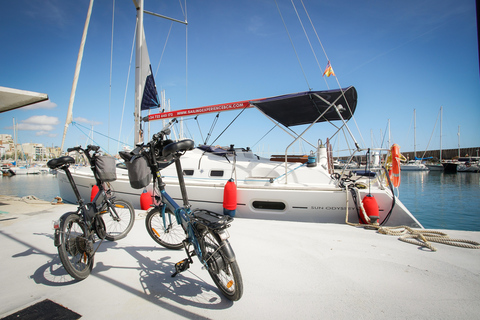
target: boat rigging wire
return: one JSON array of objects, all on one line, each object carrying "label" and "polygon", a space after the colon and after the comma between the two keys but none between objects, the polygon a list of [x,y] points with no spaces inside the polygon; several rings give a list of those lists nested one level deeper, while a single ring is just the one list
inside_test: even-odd
[{"label": "boat rigging wire", "polygon": [[430,143],[432,139],[433,135],[435,131],[436,126],[440,115],[441,110],[437,116],[436,121],[429,140],[424,152],[422,156],[422,160],[424,158],[427,151]]},{"label": "boat rigging wire", "polygon": [[[82,130],[81,128],[90,129],[74,121],[72,121],[71,124],[79,129],[79,131],[83,133],[88,139],[92,140],[93,144],[100,145],[94,138],[93,140],[93,136],[91,137]],[[108,139],[111,139],[119,143],[123,143],[122,141],[116,140],[110,137],[109,136],[99,132],[92,129],[91,128],[91,132],[92,132]],[[110,154],[108,150],[102,147],[103,150],[108,154]]]},{"label": "boat rigging wire", "polygon": [[125,108],[127,96],[128,86],[130,75],[133,56],[135,45],[136,35],[137,21],[135,24],[134,33],[130,58],[128,70],[127,75],[127,79],[125,89],[124,99],[122,109],[122,113],[120,122],[119,135],[118,140],[119,144],[117,145],[117,149],[119,149],[120,148],[120,138],[122,130],[123,121]]},{"label": "boat rigging wire", "polygon": [[155,78],[157,77],[158,71],[161,64],[161,62],[163,58],[164,53],[166,48],[173,25],[173,20],[170,25],[169,31],[168,31],[164,46],[158,63],[154,77]]},{"label": "boat rigging wire", "polygon": [[202,131],[198,120],[198,116],[199,115],[195,116],[194,120],[195,120],[199,129],[199,130],[201,137],[201,141],[204,141]]},{"label": "boat rigging wire", "polygon": [[[110,122],[111,106],[112,86],[112,79],[113,59],[113,53],[114,35],[114,31],[115,11],[115,0],[113,0],[112,15],[112,24],[111,45],[110,63],[109,94],[108,115],[108,123],[107,130],[109,137],[110,135]],[[109,146],[109,144],[110,140],[107,140],[107,150],[110,151]]]},{"label": "boat rigging wire", "polygon": [[[309,90],[313,90],[310,86],[302,65],[299,58],[297,51],[291,37],[276,0],[275,1],[276,5],[290,41],[295,53]],[[320,39],[306,8],[302,0],[301,1],[302,5],[311,25],[314,32],[327,60],[330,61],[323,45],[320,40]],[[317,58],[310,41],[303,24],[297,10],[295,4],[294,6],[293,0],[291,0],[292,5],[296,13],[305,35],[319,67],[321,73],[321,69]],[[362,135],[356,120],[351,111],[351,108],[346,98],[347,107],[352,115],[351,119],[352,118],[359,133],[361,139],[364,145],[366,145],[365,141]],[[337,76],[334,75],[338,86],[342,92],[342,96],[344,93],[340,84]],[[328,89],[329,88],[328,83],[326,83]]]},{"label": "boat rigging wire", "polygon": [[[318,67],[321,73],[322,70],[319,62],[317,56],[306,31],[298,12],[293,0],[291,0],[292,5],[299,21],[304,33],[308,43],[310,47],[315,59]],[[329,88],[328,83],[325,77],[322,77],[324,80],[327,87],[328,88]],[[323,46],[319,40],[321,46],[326,56],[325,50],[324,50]],[[307,12],[305,6],[302,7],[304,7],[305,12]],[[302,5],[303,5],[303,1],[302,0]],[[316,32],[314,28],[315,33],[316,35]],[[307,15],[308,17],[308,12]],[[318,34],[317,37],[318,39]],[[327,59],[328,61],[328,56]]]},{"label": "boat rigging wire", "polygon": [[211,126],[206,138],[204,142],[204,145],[206,145],[213,131],[214,127],[215,127],[217,122],[218,122],[218,120],[220,113],[217,113],[217,114],[214,119]]},{"label": "boat rigging wire", "polygon": [[274,129],[278,126],[276,125],[274,125],[271,129],[262,136],[256,143],[252,145],[252,149],[264,138]]},{"label": "boat rigging wire", "polygon": [[294,51],[303,74],[305,80],[307,84],[309,91],[313,90],[312,89],[310,86],[303,67],[300,60],[296,49],[294,44],[287,27],[282,14],[278,5],[277,1],[275,0],[275,3],[277,7],[277,9],[279,13],[284,26],[290,41]]},{"label": "boat rigging wire", "polygon": [[247,108],[243,108],[237,115],[227,126],[217,137],[212,143],[212,146],[223,134],[236,120]]}]

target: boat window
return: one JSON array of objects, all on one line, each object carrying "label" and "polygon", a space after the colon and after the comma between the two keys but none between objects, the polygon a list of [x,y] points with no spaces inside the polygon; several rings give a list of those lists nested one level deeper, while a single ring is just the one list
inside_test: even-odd
[{"label": "boat window", "polygon": [[252,206],[256,209],[272,210],[276,210],[280,211],[285,210],[286,206],[285,203],[281,202],[269,201],[253,201]]},{"label": "boat window", "polygon": [[213,177],[223,177],[224,173],[224,171],[222,170],[213,170],[210,172],[210,176]]},{"label": "boat window", "polygon": [[186,176],[193,176],[194,172],[194,170],[183,170],[183,174]]}]

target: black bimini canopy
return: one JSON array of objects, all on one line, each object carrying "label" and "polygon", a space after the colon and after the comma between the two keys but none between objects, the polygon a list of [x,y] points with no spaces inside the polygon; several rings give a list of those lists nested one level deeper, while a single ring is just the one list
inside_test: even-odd
[{"label": "black bimini canopy", "polygon": [[[285,95],[263,99],[264,100],[250,101],[250,103],[263,112],[263,113],[287,127],[318,122],[332,121],[341,119],[348,120],[352,117],[356,108],[357,100],[357,90],[352,86],[342,89],[323,91],[311,91]],[[336,106],[341,115],[341,118],[338,113],[332,105]],[[325,114],[319,119],[317,118],[325,112]]]}]

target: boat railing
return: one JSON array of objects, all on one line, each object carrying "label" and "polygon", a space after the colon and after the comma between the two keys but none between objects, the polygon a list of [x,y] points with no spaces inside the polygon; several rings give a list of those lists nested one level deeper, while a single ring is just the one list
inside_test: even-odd
[{"label": "boat railing", "polygon": [[[357,153],[366,152],[370,152],[376,151],[383,152],[383,151],[387,152],[390,150],[387,148],[356,148],[352,153],[347,161],[340,174],[340,177],[344,176],[347,170],[348,166],[353,160],[353,159]],[[380,174],[382,170],[381,159],[381,153],[379,156],[379,163],[378,168],[373,166],[370,167],[370,170],[379,171],[378,173]],[[383,179],[378,179],[379,184],[380,182],[381,188],[384,188],[384,181],[381,180]],[[336,187],[340,187],[339,186],[342,180],[338,179],[335,184]],[[368,158],[367,161],[368,163]]]}]

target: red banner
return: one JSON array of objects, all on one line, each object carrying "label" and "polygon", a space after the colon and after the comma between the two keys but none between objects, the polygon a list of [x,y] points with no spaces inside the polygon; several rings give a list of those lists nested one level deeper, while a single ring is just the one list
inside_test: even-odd
[{"label": "red banner", "polygon": [[149,121],[160,120],[179,117],[193,116],[193,115],[217,112],[229,111],[233,110],[253,107],[248,101],[231,102],[233,103],[222,104],[200,107],[199,108],[185,109],[155,114],[149,115],[148,118]]}]

